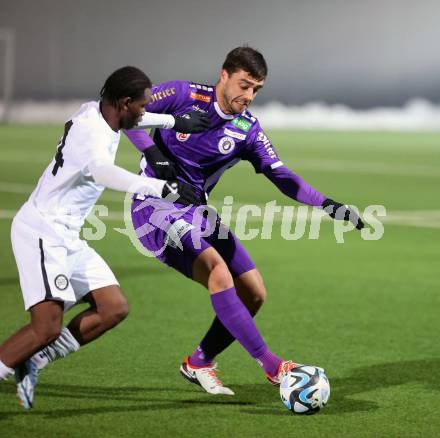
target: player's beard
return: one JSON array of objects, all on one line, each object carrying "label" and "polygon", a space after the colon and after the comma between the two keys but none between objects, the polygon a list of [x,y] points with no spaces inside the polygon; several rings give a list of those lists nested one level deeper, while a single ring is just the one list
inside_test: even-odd
[{"label": "player's beard", "polygon": [[120,129],[131,129],[137,126],[138,123],[140,119],[141,118],[137,115],[129,114],[128,116],[121,118],[120,123]]},{"label": "player's beard", "polygon": [[227,113],[232,115],[236,114],[240,114],[245,110],[248,108],[249,104],[245,104],[241,101],[239,102],[235,100],[236,98],[229,96],[225,90],[223,97],[224,101],[227,106],[226,110]]},{"label": "player's beard", "polygon": [[226,90],[223,90],[222,97],[223,102],[226,108],[224,109],[224,113],[227,114],[232,115],[236,113],[235,109],[233,107],[233,98],[230,96],[229,95]]},{"label": "player's beard", "polygon": [[[233,101],[231,106],[232,106],[233,109],[235,114],[240,114],[248,108],[249,104],[241,101]],[[234,107],[235,104],[235,109]]]},{"label": "player's beard", "polygon": [[246,99],[242,96],[241,97],[235,96],[229,93],[229,88],[227,83],[221,93],[222,98],[225,108],[224,113],[231,115],[240,114],[248,108],[251,102]]}]

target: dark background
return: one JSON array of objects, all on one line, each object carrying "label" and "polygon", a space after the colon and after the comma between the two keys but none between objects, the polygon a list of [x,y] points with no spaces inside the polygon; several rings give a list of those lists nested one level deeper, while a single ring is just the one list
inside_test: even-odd
[{"label": "dark background", "polygon": [[113,0],[104,1],[0,0],[0,26],[16,29],[16,54],[14,96],[19,99],[82,99],[95,98],[106,76],[120,66],[131,64],[141,67],[157,82],[173,79],[188,79],[205,83],[215,83],[221,65],[227,52],[235,46],[248,43],[264,52],[270,68],[268,83],[258,99],[258,103],[274,100],[289,104],[299,104],[318,100],[330,103],[343,103],[358,108],[382,105],[400,105],[414,97],[423,97],[435,102],[440,101],[440,57],[437,50],[440,39],[440,2],[436,0],[413,1],[407,0],[286,0],[158,1],[134,0],[129,1]]}]

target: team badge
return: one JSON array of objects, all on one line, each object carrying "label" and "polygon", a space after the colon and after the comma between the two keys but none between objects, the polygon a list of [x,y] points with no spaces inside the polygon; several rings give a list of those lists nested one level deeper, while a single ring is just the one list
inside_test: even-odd
[{"label": "team badge", "polygon": [[55,285],[58,290],[62,291],[66,290],[69,284],[68,278],[65,275],[61,274],[59,275],[57,275],[54,281]]},{"label": "team badge", "polygon": [[178,141],[183,142],[187,141],[190,137],[191,134],[182,133],[176,132],[176,137]]},{"label": "team badge", "polygon": [[235,142],[233,138],[232,138],[228,136],[221,138],[218,144],[218,148],[221,153],[226,155],[227,154],[228,154],[233,150],[235,146]]}]

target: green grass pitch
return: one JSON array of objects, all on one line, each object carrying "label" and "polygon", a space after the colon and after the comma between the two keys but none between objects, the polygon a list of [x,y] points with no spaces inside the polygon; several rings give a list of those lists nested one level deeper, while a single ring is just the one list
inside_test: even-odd
[{"label": "green grass pitch", "polygon": [[[267,384],[261,370],[239,345],[234,345],[218,358],[221,379],[236,392],[235,398],[209,396],[183,381],[177,370],[183,358],[196,346],[213,318],[207,292],[178,273],[138,253],[125,236],[113,230],[124,225],[116,214],[122,211],[122,194],[106,192],[101,201],[116,218],[106,219],[107,233],[103,240],[91,242],[115,272],[129,300],[132,313],[120,326],[65,360],[52,364],[41,374],[33,411],[26,414],[16,402],[14,381],[0,382],[0,435],[6,437],[221,436],[261,437],[276,436],[319,437],[424,437],[440,435],[440,322],[439,238],[440,227],[440,134],[273,131],[269,133],[284,162],[319,190],[337,200],[363,208],[371,204],[384,204],[388,213],[383,239],[365,242],[356,231],[347,234],[343,245],[335,241],[332,222],[323,222],[319,239],[283,240],[278,221],[270,240],[254,239],[244,243],[264,277],[269,296],[256,321],[272,351],[298,362],[322,365],[329,376],[332,392],[328,406],[319,414],[309,417],[293,416],[282,406],[277,389]],[[22,204],[52,156],[63,127],[0,126],[0,341],[27,322],[28,316],[24,311],[9,236],[12,213]],[[261,205],[274,199],[281,205],[295,204],[281,194],[264,177],[256,175],[248,163],[242,163],[226,173],[211,197],[215,202],[232,193],[236,202]],[[124,138],[119,150],[117,163],[136,171],[139,157]]]}]

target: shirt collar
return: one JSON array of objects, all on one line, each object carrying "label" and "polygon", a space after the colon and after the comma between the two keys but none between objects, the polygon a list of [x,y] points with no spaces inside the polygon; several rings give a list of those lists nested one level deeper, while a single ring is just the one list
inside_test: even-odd
[{"label": "shirt collar", "polygon": [[218,115],[223,119],[230,120],[234,119],[235,116],[233,115],[228,115],[226,114],[221,110],[217,101],[214,102],[214,107]]}]

